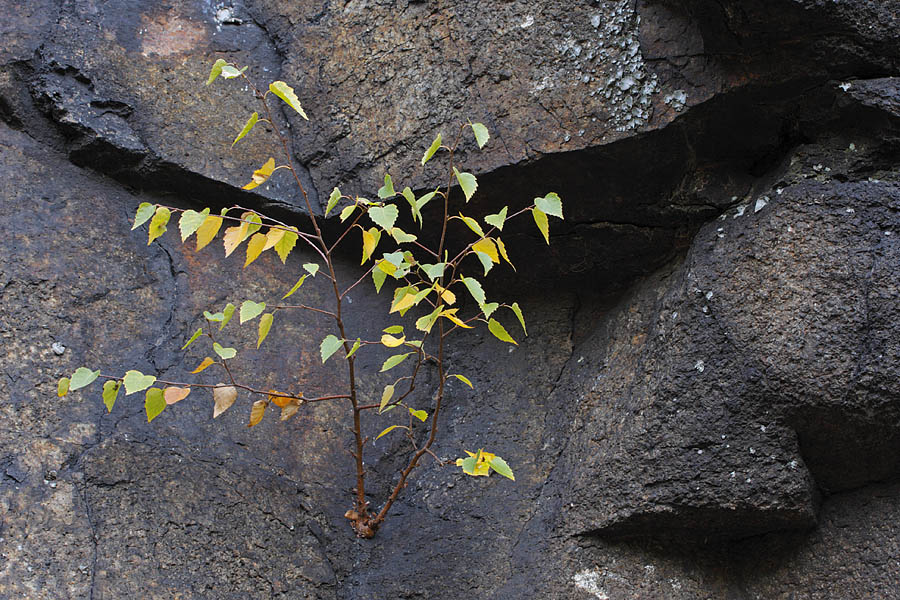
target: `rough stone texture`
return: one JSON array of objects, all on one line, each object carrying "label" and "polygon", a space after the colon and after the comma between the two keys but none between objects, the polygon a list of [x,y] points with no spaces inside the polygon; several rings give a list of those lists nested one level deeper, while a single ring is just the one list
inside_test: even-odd
[{"label": "rough stone texture", "polygon": [[[897,593],[900,449],[898,265],[900,221],[900,5],[866,0],[653,0],[329,3],[52,0],[25,3],[0,0],[0,63],[0,340],[0,598],[560,598],[892,598]],[[249,397],[214,422],[209,401],[200,391],[147,425],[142,401],[121,397],[110,415],[91,391],[57,399],[54,381],[84,364],[113,374],[132,367],[180,380],[206,355],[201,347],[177,351],[205,310],[245,298],[278,298],[312,255],[297,251],[286,266],[267,255],[246,271],[211,248],[195,255],[172,232],[150,245],[128,225],[137,203],[261,207],[303,224],[305,210],[296,191],[280,176],[251,194],[237,189],[273,151],[263,127],[229,151],[240,122],[256,107],[237,81],[202,85],[217,56],[248,65],[260,80],[283,78],[296,87],[311,121],[275,110],[275,124],[288,134],[316,211],[330,187],[371,197],[385,171],[419,191],[440,183],[440,169],[417,162],[433,135],[469,118],[487,123],[494,138],[481,154],[465,139],[458,158],[479,177],[479,207],[489,212],[553,189],[565,198],[566,223],[555,224],[550,252],[529,224],[511,224],[503,235],[520,272],[500,274],[487,295],[520,299],[532,334],[514,349],[478,333],[449,353],[451,365],[471,376],[475,390],[453,383],[436,452],[444,460],[484,445],[512,463],[518,481],[478,480],[429,461],[418,470],[375,540],[356,540],[343,519],[353,484],[345,411],[335,404],[313,405],[286,424],[268,416],[253,430],[246,427]],[[236,366],[240,378],[314,395],[335,390],[340,376],[319,364],[318,343],[330,330],[324,318],[279,313],[277,332]],[[401,438],[385,437],[365,447],[372,503],[381,503],[407,450]],[[371,337],[387,325],[383,299],[363,285],[353,292],[352,330]],[[380,357],[361,355],[361,392],[374,402],[385,382]],[[234,346],[252,346],[255,332],[228,326]],[[355,252],[338,265],[342,279],[358,277]],[[307,284],[305,300],[325,299],[326,289]],[[427,384],[416,401],[428,405]]]}]

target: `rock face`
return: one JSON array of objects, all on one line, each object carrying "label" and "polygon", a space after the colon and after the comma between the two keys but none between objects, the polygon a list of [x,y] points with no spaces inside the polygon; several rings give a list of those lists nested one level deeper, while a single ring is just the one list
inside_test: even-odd
[{"label": "rock face", "polygon": [[[0,0],[0,67],[0,334],[5,352],[0,353],[0,596],[12,598],[620,598],[897,598],[900,507],[900,307],[900,4],[861,0],[647,0],[346,3],[50,0],[24,3]],[[315,258],[297,251],[286,266],[266,255],[250,268],[181,246],[173,231],[149,245],[128,229],[137,203],[257,207],[302,225],[308,217],[298,191],[278,175],[251,193],[239,189],[274,150],[262,126],[229,151],[240,124],[256,107],[234,80],[203,86],[210,64],[218,57],[247,65],[258,80],[284,79],[296,88],[311,121],[278,112],[269,125],[285,132],[318,214],[331,187],[372,197],[384,173],[420,192],[442,183],[441,169],[418,162],[436,132],[450,138],[465,119],[484,121],[494,136],[483,153],[465,140],[458,157],[479,179],[479,205],[486,213],[555,190],[565,199],[566,222],[554,228],[550,253],[531,228],[512,225],[503,236],[520,271],[499,276],[488,297],[516,297],[526,310],[530,336],[512,351],[488,334],[453,347],[448,360],[476,384],[451,386],[436,453],[445,460],[484,445],[513,464],[517,482],[464,477],[457,468],[429,462],[418,469],[377,538],[358,541],[345,523],[354,476],[346,450],[347,413],[337,404],[313,405],[285,424],[270,417],[248,430],[247,400],[212,422],[206,399],[191,397],[147,424],[142,403],[121,397],[111,414],[90,393],[56,398],[55,380],[86,364],[117,374],[130,367],[180,380],[205,356],[200,348],[178,351],[205,311],[248,296],[276,298],[295,282],[302,263]],[[341,376],[321,366],[317,345],[331,331],[326,320],[310,315],[284,319],[264,347],[236,366],[241,377],[268,388],[286,384],[309,395],[334,391]],[[388,436],[365,447],[373,504],[382,502],[406,450]],[[388,324],[383,298],[362,285],[353,292],[350,329],[373,336]],[[376,399],[384,382],[375,356],[361,358],[363,394]],[[355,252],[338,265],[343,280],[359,277]],[[252,345],[255,333],[231,328],[234,345]],[[306,285],[304,298],[313,305],[327,290]]]}]

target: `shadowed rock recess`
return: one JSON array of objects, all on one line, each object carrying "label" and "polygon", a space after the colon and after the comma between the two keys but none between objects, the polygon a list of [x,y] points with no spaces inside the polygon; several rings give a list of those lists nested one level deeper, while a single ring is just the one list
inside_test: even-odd
[{"label": "shadowed rock recess", "polygon": [[[376,2],[0,0],[0,234],[0,598],[18,598],[599,599],[900,598],[900,10],[897,0],[459,0]],[[201,348],[178,351],[205,311],[234,300],[279,298],[312,256],[297,250],[285,266],[268,255],[246,270],[212,248],[194,254],[171,232],[148,246],[128,222],[141,201],[188,207],[242,204],[302,223],[308,218],[296,189],[280,175],[250,193],[239,188],[273,150],[262,126],[231,151],[233,135],[255,106],[234,80],[202,85],[217,57],[246,65],[258,80],[285,79],[298,93],[311,120],[277,114],[318,213],[330,188],[372,197],[386,171],[401,185],[424,191],[444,180],[440,168],[419,166],[422,151],[439,131],[446,137],[465,119],[487,123],[493,137],[483,153],[464,140],[458,157],[479,179],[479,209],[520,206],[553,189],[565,199],[566,222],[555,226],[549,253],[533,226],[511,225],[504,237],[518,272],[499,275],[487,296],[521,301],[531,335],[512,351],[489,335],[461,336],[448,358],[476,387],[451,386],[435,453],[447,460],[484,445],[512,464],[518,481],[473,478],[429,460],[418,469],[377,538],[359,541],[343,519],[354,483],[345,412],[338,404],[316,403],[285,424],[270,416],[248,430],[248,397],[213,423],[208,400],[198,392],[147,425],[142,402],[122,397],[109,415],[95,393],[56,398],[55,381],[81,365],[101,365],[105,374],[135,368],[182,380],[204,355]],[[281,320],[265,345],[235,364],[244,380],[316,394],[334,391],[341,376],[321,366],[317,347],[330,325],[314,314]],[[373,502],[381,502],[407,449],[388,435],[365,449]],[[349,328],[365,338],[387,326],[385,299],[362,285],[353,292]],[[375,355],[361,358],[363,395],[375,399],[384,383]],[[359,277],[355,250],[338,264],[344,278]],[[252,346],[254,332],[233,327],[233,344]],[[328,290],[307,286],[309,304]]]}]

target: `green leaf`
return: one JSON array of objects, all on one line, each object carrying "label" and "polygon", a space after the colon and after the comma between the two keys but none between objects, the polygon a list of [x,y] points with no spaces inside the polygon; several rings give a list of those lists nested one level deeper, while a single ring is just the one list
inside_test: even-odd
[{"label": "green leaf", "polygon": [[440,147],[442,143],[442,137],[440,132],[426,151],[421,160],[421,164],[424,166],[434,155]]},{"label": "green leaf", "polygon": [[477,144],[480,150],[488,141],[490,137],[489,133],[486,127],[481,123],[469,123],[472,129],[475,136]]},{"label": "green leaf", "polygon": [[484,252],[476,251],[475,254],[482,264],[484,269],[484,275],[487,275],[493,266],[493,262],[490,256]]},{"label": "green leaf", "polygon": [[487,303],[480,306],[486,318],[490,318],[491,315],[499,308],[499,304],[495,302]]},{"label": "green leaf", "polygon": [[476,476],[477,456],[471,456],[462,460],[460,465],[462,468],[464,473],[468,475]]},{"label": "green leaf", "polygon": [[355,204],[346,207],[342,210],[339,216],[340,221],[343,222],[347,220],[351,216],[357,206]]},{"label": "green leaf", "polygon": [[496,456],[491,460],[487,461],[490,467],[499,474],[513,481],[515,481],[514,475],[511,469],[501,457]]},{"label": "green leaf", "polygon": [[563,219],[562,203],[560,198],[554,191],[541,198],[535,198],[535,204],[538,209],[548,215],[557,217]]},{"label": "green leaf", "polygon": [[266,304],[264,301],[259,303],[247,300],[242,303],[240,310],[240,317],[239,319],[241,324],[253,319],[261,314],[265,310]]},{"label": "green leaf", "polygon": [[145,407],[148,423],[152,421],[156,417],[163,412],[166,406],[163,389],[155,388],[151,388],[147,390],[145,397]]},{"label": "green leaf", "polygon": [[184,211],[179,221],[179,228],[181,235],[182,242],[184,242],[193,234],[197,231],[206,219],[210,212],[210,208],[205,208],[202,212],[198,212],[191,210]]},{"label": "green leaf", "polygon": [[395,385],[386,385],[383,391],[381,400],[378,411],[379,415],[384,409],[393,397],[395,390]]},{"label": "green leaf", "polygon": [[399,211],[396,205],[387,205],[382,207],[372,207],[368,210],[368,214],[372,221],[384,230],[388,230],[393,227],[399,215]]},{"label": "green leaf", "polygon": [[202,335],[203,331],[202,327],[197,329],[186,343],[182,346],[181,350],[185,350],[188,347]]},{"label": "green leaf", "polygon": [[213,348],[215,352],[220,358],[225,359],[231,359],[235,357],[237,352],[235,348],[227,348],[222,346],[217,342],[213,344]]},{"label": "green leaf", "polygon": [[547,244],[549,245],[549,227],[547,215],[541,210],[535,207],[532,211],[533,217],[536,224],[543,236]]},{"label": "green leaf", "polygon": [[204,311],[204,316],[206,320],[214,322],[219,322],[223,321],[224,317],[223,313],[219,312],[220,313],[211,313],[208,311]]},{"label": "green leaf", "polygon": [[67,377],[61,377],[58,382],[57,393],[59,398],[66,396],[69,390],[70,386],[70,379]]},{"label": "green leaf", "polygon": [[464,193],[466,202],[468,202],[474,194],[477,189],[477,179],[473,174],[465,172],[461,172],[454,166],[453,171],[460,186]]},{"label": "green leaf", "polygon": [[341,198],[341,192],[336,186],[332,191],[327,204],[326,209],[324,216],[327,217],[329,213],[337,204]]},{"label": "green leaf", "polygon": [[412,216],[414,223],[417,222],[421,223],[422,217],[416,202],[415,196],[412,191],[410,187],[405,187],[401,193],[401,194],[406,200],[410,206]]},{"label": "green leaf", "polygon": [[403,429],[407,429],[408,431],[408,427],[397,425],[392,425],[387,428],[380,433],[375,439],[376,440],[385,435],[391,431],[398,428]]},{"label": "green leaf", "polygon": [[427,421],[428,413],[424,410],[413,410],[412,408],[408,408],[411,415],[423,422]]},{"label": "green leaf", "polygon": [[150,223],[148,235],[148,245],[149,245],[166,231],[166,227],[171,215],[171,211],[165,207],[158,207]]},{"label": "green leaf", "polygon": [[297,112],[305,119],[308,120],[308,118],[301,106],[298,98],[293,89],[281,80],[270,83],[269,90],[281,99]]},{"label": "green leaf", "polygon": [[259,119],[259,116],[257,112],[253,112],[252,114],[242,129],[234,140],[232,144],[232,149],[236,143],[250,132]]},{"label": "green leaf", "polygon": [[479,281],[473,278],[467,277],[461,277],[462,281],[467,288],[470,294],[479,306],[483,305],[485,302],[485,293]]},{"label": "green leaf", "polygon": [[470,380],[466,377],[462,375],[458,374],[451,374],[450,377],[454,377],[458,379],[467,385],[472,389],[474,389],[474,387]]},{"label": "green leaf", "polygon": [[128,395],[147,389],[156,381],[156,377],[151,375],[145,375],[139,371],[135,370],[128,370],[124,376],[123,381],[125,387],[126,395]]},{"label": "green leaf", "polygon": [[118,381],[108,380],[103,384],[102,396],[103,402],[108,409],[108,413],[112,411],[114,405],[119,391],[122,385]]},{"label": "green leaf", "polygon": [[311,276],[315,277],[320,268],[318,264],[314,263],[304,263],[303,267]]},{"label": "green leaf", "polygon": [[395,367],[404,361],[411,353],[405,353],[391,356],[385,361],[380,371],[381,372],[385,372]]},{"label": "green leaf", "polygon": [[493,335],[502,341],[517,345],[518,345],[505,329],[499,322],[492,318],[488,322],[488,329]]},{"label": "green leaf", "polygon": [[527,331],[524,318],[523,313],[517,302],[514,302],[509,308],[514,312],[520,323],[524,333],[527,337]]},{"label": "green leaf", "polygon": [[502,231],[507,215],[508,211],[508,207],[504,206],[502,210],[498,213],[490,215],[485,216],[484,221],[489,225],[493,226]]},{"label": "green leaf", "polygon": [[261,318],[258,329],[258,334],[257,349],[259,348],[264,340],[267,336],[273,323],[274,317],[273,313],[265,313]]},{"label": "green leaf", "polygon": [[324,338],[320,346],[320,352],[322,359],[322,363],[326,362],[328,358],[332,356],[341,347],[344,341],[331,334]]},{"label": "green leaf", "polygon": [[362,339],[358,338],[357,339],[352,346],[350,351],[347,355],[348,359],[355,354],[357,350],[361,347],[361,340]]},{"label": "green leaf", "polygon": [[223,317],[219,330],[223,329],[226,324],[231,320],[236,309],[236,308],[232,303],[228,303],[224,308],[222,313]]},{"label": "green leaf", "polygon": [[376,291],[376,293],[380,293],[380,289],[381,289],[387,277],[387,273],[386,273],[380,269],[373,269],[371,273]]},{"label": "green leaf", "polygon": [[144,202],[139,205],[139,206],[136,212],[134,223],[131,229],[134,230],[152,217],[156,210],[156,205]]},{"label": "green leaf", "polygon": [[308,275],[304,274],[295,284],[281,299],[285,299],[289,297],[295,293],[303,284],[305,279]]},{"label": "green leaf", "polygon": [[[435,191],[427,193],[421,197],[416,201],[416,205],[418,212],[429,202],[433,199],[438,192],[436,189]],[[420,216],[420,227],[422,223],[421,213]]]},{"label": "green leaf", "polygon": [[72,392],[88,385],[94,381],[99,376],[100,372],[99,370],[93,371],[84,367],[79,367],[74,373],[71,378],[69,388]]},{"label": "green leaf", "polygon": [[421,264],[419,265],[429,278],[432,282],[433,281],[438,278],[442,277],[445,271],[447,263],[443,262],[433,264]]},{"label": "green leaf", "polygon": [[443,310],[443,305],[439,305],[434,311],[418,319],[415,324],[417,329],[424,332],[429,332]]},{"label": "green leaf", "polygon": [[393,334],[399,334],[403,333],[404,329],[403,325],[396,325],[385,328],[383,331],[384,333]]},{"label": "green leaf", "polygon": [[481,227],[476,220],[470,217],[467,217],[460,214],[458,218],[459,218],[475,233],[480,237],[484,237],[484,233]]},{"label": "green leaf", "polygon": [[417,240],[417,236],[406,233],[399,228],[395,226],[388,231],[391,236],[396,240],[398,244],[413,242]]},{"label": "green leaf", "polygon": [[298,234],[293,231],[285,231],[284,234],[275,245],[274,248],[282,261],[283,264],[286,264],[286,259],[294,247],[299,237]]},{"label": "green leaf", "polygon": [[221,74],[223,78],[230,79],[235,78],[239,76],[248,69],[246,66],[241,69],[240,70],[233,66],[225,64],[221,69]]},{"label": "green leaf", "polygon": [[221,74],[223,67],[227,65],[227,61],[222,59],[218,59],[214,64],[209,75],[207,80],[206,85],[209,85]]},{"label": "green leaf", "polygon": [[379,199],[385,199],[394,197],[396,194],[392,181],[390,174],[385,174],[384,179],[384,185],[377,191]]}]

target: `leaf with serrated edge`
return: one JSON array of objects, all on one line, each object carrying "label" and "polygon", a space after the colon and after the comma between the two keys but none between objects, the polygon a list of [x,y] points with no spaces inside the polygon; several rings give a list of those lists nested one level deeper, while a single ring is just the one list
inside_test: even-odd
[{"label": "leaf with serrated edge", "polygon": [[499,308],[499,304],[495,302],[485,303],[480,306],[485,317],[486,318],[490,318],[491,315]]},{"label": "leaf with serrated edge", "polygon": [[221,74],[224,78],[229,79],[235,78],[239,76],[246,68],[240,70],[230,65],[224,65],[221,70]]},{"label": "leaf with serrated edge", "polygon": [[158,207],[153,217],[150,222],[148,233],[148,245],[150,245],[155,239],[159,237],[167,230],[166,226],[171,216],[171,211],[165,207]]},{"label": "leaf with serrated edge", "polygon": [[320,352],[323,364],[338,350],[342,347],[343,341],[332,334],[330,334],[324,338],[320,346]]},{"label": "leaf with serrated edge", "polygon": [[93,382],[100,375],[100,370],[94,371],[84,367],[80,367],[71,375],[69,390],[74,391],[86,386]]},{"label": "leaf with serrated edge", "polygon": [[283,235],[274,246],[275,250],[279,256],[283,264],[286,264],[286,260],[293,248],[294,248],[299,237],[295,231],[284,231]]},{"label": "leaf with serrated edge", "polygon": [[228,303],[224,308],[222,313],[223,317],[219,329],[223,329],[226,324],[231,320],[236,309],[233,303]]},{"label": "leaf with serrated edge", "polygon": [[434,264],[419,264],[420,267],[425,273],[428,276],[429,280],[433,281],[443,276],[446,266],[446,262],[442,262]]},{"label": "leaf with serrated edge", "polygon": [[187,239],[199,229],[209,215],[210,209],[206,207],[202,212],[198,212],[191,210],[187,210],[182,213],[179,222],[179,226],[182,242],[186,242]]},{"label": "leaf with serrated edge", "polygon": [[212,68],[207,80],[206,85],[210,85],[221,73],[223,67],[227,65],[227,61],[223,59],[217,59]]},{"label": "leaf with serrated edge", "polygon": [[440,316],[448,319],[455,324],[463,328],[471,329],[473,327],[467,324],[460,319],[456,314],[459,309],[457,308],[442,311]]},{"label": "leaf with serrated edge", "polygon": [[374,252],[380,239],[380,231],[374,227],[367,230],[363,230],[362,234],[363,240],[363,245],[361,265],[365,263],[370,258]]},{"label": "leaf with serrated edge", "polygon": [[216,362],[210,357],[206,357],[191,373],[196,374],[201,372]]},{"label": "leaf with serrated edge", "polygon": [[245,262],[243,266],[246,267],[254,261],[265,249],[267,239],[264,234],[257,232],[250,239],[247,245]]},{"label": "leaf with serrated edge", "polygon": [[525,335],[527,336],[527,331],[526,327],[523,313],[517,302],[515,302],[508,307],[514,312],[516,316],[519,321]]},{"label": "leaf with serrated edge", "polygon": [[532,213],[535,223],[549,246],[549,227],[547,215],[538,208],[532,209]]},{"label": "leaf with serrated edge", "polygon": [[417,240],[417,236],[410,234],[408,234],[396,226],[391,228],[388,232],[397,242],[398,244],[407,243],[413,242]]},{"label": "leaf with serrated edge", "polygon": [[274,317],[273,313],[266,313],[262,315],[258,328],[258,334],[257,349],[259,348],[267,336],[273,323]]},{"label": "leaf with serrated edge", "polygon": [[383,332],[386,333],[391,334],[395,334],[402,333],[404,329],[405,328],[401,325],[393,325],[395,326],[390,326],[384,329]]},{"label": "leaf with serrated edge", "polygon": [[562,202],[559,196],[555,192],[551,192],[542,198],[536,198],[534,200],[536,207],[546,214],[552,216],[563,219],[563,215]]},{"label": "leaf with serrated edge", "polygon": [[501,457],[495,456],[492,460],[486,461],[491,468],[499,474],[513,481],[515,481],[514,475],[511,469]]},{"label": "leaf with serrated edge", "polygon": [[59,398],[66,396],[69,390],[70,386],[70,379],[67,377],[63,377],[59,379],[57,389],[57,394]]},{"label": "leaf with serrated edge", "polygon": [[380,433],[375,439],[376,440],[385,435],[391,431],[395,429],[404,429],[408,430],[409,428],[405,426],[396,425],[392,425],[387,428]]},{"label": "leaf with serrated edge", "polygon": [[270,84],[269,90],[285,102],[305,119],[308,120],[307,116],[300,104],[299,99],[292,88],[283,81],[275,81]]},{"label": "leaf with serrated edge", "polygon": [[423,167],[434,155],[440,147],[442,143],[442,136],[440,132],[429,147],[426,151],[421,161]]},{"label": "leaf with serrated edge", "polygon": [[463,216],[462,214],[459,214],[458,218],[462,220],[470,229],[480,237],[484,237],[484,233],[483,230],[476,220],[470,217]]},{"label": "leaf with serrated edge", "polygon": [[166,406],[163,390],[156,388],[149,388],[145,395],[145,409],[147,416],[148,423],[162,413]]},{"label": "leaf with serrated edge", "polygon": [[213,348],[215,352],[220,358],[225,359],[231,359],[235,357],[237,352],[235,348],[227,348],[223,347],[217,342],[213,344]]},{"label": "leaf with serrated edge", "polygon": [[267,404],[264,400],[258,400],[253,403],[251,410],[249,422],[247,427],[252,427],[257,424],[262,420]]},{"label": "leaf with serrated edge", "polygon": [[474,389],[474,387],[470,380],[466,377],[462,375],[458,374],[451,374],[450,377],[454,377],[458,379],[467,385],[472,389]]},{"label": "leaf with serrated edge", "polygon": [[380,227],[385,230],[390,230],[394,225],[399,215],[399,211],[396,205],[388,205],[381,207],[369,207],[368,214],[371,220]]},{"label": "leaf with serrated edge", "polygon": [[380,371],[381,372],[385,372],[395,367],[404,361],[411,353],[406,353],[389,357],[384,363]]},{"label": "leaf with serrated edge", "polygon": [[475,301],[480,307],[485,301],[485,294],[479,281],[473,278],[467,277],[462,277],[462,281]]},{"label": "leaf with serrated edge", "polygon": [[494,242],[491,238],[484,238],[472,245],[472,249],[477,252],[480,252],[488,255],[492,262],[499,264],[500,260],[496,244]]},{"label": "leaf with serrated edge", "polygon": [[498,250],[500,254],[503,258],[515,271],[516,269],[512,262],[510,261],[505,245],[500,238],[496,238],[495,240]]},{"label": "leaf with serrated edge", "polygon": [[210,243],[216,236],[223,222],[222,216],[207,216],[196,232],[197,238],[197,244],[196,251],[200,251],[204,247]]},{"label": "leaf with serrated edge", "polygon": [[346,357],[348,359],[353,356],[356,352],[361,346],[361,340],[359,337],[354,343]]},{"label": "leaf with serrated edge", "polygon": [[250,190],[254,189],[263,183],[265,183],[272,174],[274,172],[275,166],[274,158],[269,158],[259,169],[255,170],[251,177],[251,181],[241,188],[245,190]]},{"label": "leaf with serrated edge", "polygon": [[142,391],[150,387],[156,381],[156,377],[151,375],[145,375],[139,371],[135,370],[128,370],[124,376],[123,381],[127,395]]},{"label": "leaf with serrated edge", "polygon": [[486,276],[492,268],[494,263],[489,255],[482,252],[475,251],[476,256],[482,264],[484,269],[484,275]]},{"label": "leaf with serrated edge", "polygon": [[134,230],[152,217],[156,211],[156,205],[144,202],[138,206],[135,217],[134,223],[131,229]]},{"label": "leaf with serrated edge", "polygon": [[508,212],[508,207],[504,206],[502,210],[498,213],[485,216],[484,220],[487,224],[497,228],[497,229],[502,231]]},{"label": "leaf with serrated edge", "polygon": [[266,237],[266,242],[263,251],[273,248],[282,239],[286,232],[284,229],[273,227],[271,227],[265,235]]},{"label": "leaf with serrated edge", "polygon": [[517,345],[518,345],[505,329],[499,322],[492,318],[488,322],[488,329],[493,335],[502,341]]},{"label": "leaf with serrated edge", "polygon": [[411,408],[408,409],[411,415],[423,422],[427,421],[428,413],[424,410],[415,410]]},{"label": "leaf with serrated edge", "polygon": [[385,174],[384,179],[384,185],[378,190],[377,194],[380,199],[385,199],[394,197],[396,194],[390,174]]},{"label": "leaf with serrated edge", "polygon": [[259,116],[257,112],[253,112],[241,131],[234,140],[232,144],[232,149],[236,143],[250,132],[259,119]]},{"label": "leaf with serrated edge", "polygon": [[117,398],[121,385],[118,381],[108,380],[103,384],[102,397],[103,401],[109,412],[111,412]]},{"label": "leaf with serrated edge", "polygon": [[301,287],[305,280],[308,275],[304,274],[295,284],[281,299],[286,299],[292,295]]},{"label": "leaf with serrated edge", "polygon": [[372,270],[372,276],[375,288],[376,288],[376,293],[380,293],[380,290],[384,283],[388,275],[383,271],[378,269]]},{"label": "leaf with serrated edge", "polygon": [[286,421],[291,417],[298,412],[299,408],[299,404],[292,403],[282,408],[280,419],[282,421]]},{"label": "leaf with serrated edge", "polygon": [[311,276],[315,277],[320,268],[318,264],[314,263],[304,263],[303,267]]},{"label": "leaf with serrated edge", "polygon": [[469,123],[472,129],[475,136],[477,144],[480,150],[488,141],[490,137],[489,133],[486,127],[481,123]]},{"label": "leaf with serrated edge", "polygon": [[340,221],[343,222],[347,220],[352,214],[356,208],[356,204],[345,207],[342,211],[339,216]]},{"label": "leaf with serrated edge", "polygon": [[237,388],[230,386],[226,386],[220,383],[213,390],[214,407],[213,418],[216,418],[230,408],[234,403],[237,397]]},{"label": "leaf with serrated edge", "polygon": [[335,187],[332,191],[329,198],[324,215],[326,218],[331,210],[336,206],[339,201],[341,197],[341,193],[339,188]]},{"label": "leaf with serrated edge", "polygon": [[395,390],[395,385],[386,385],[383,391],[378,411],[379,415],[384,409],[393,397]]},{"label": "leaf with serrated edge", "polygon": [[241,324],[253,319],[261,314],[265,310],[266,304],[265,302],[260,302],[258,303],[250,300],[246,300],[241,304],[239,320]]},{"label": "leaf with serrated edge", "polygon": [[185,387],[173,387],[166,387],[164,391],[164,398],[167,405],[172,405],[186,398],[190,393],[192,389]]},{"label": "leaf with serrated edge", "polygon": [[465,172],[461,172],[454,166],[453,171],[455,176],[465,196],[466,203],[468,202],[474,194],[477,189],[477,179],[473,174]]},{"label": "leaf with serrated edge", "polygon": [[432,312],[418,319],[415,324],[416,329],[427,333],[429,332],[443,310],[443,305],[440,305]]}]

